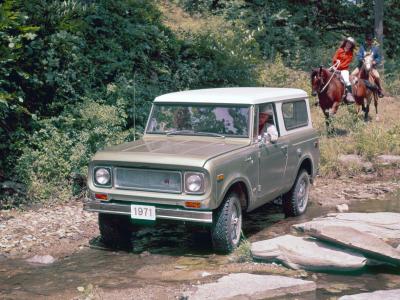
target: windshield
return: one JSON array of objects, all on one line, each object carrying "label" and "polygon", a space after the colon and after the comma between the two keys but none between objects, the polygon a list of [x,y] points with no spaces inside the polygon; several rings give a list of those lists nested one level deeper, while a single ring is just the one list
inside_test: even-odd
[{"label": "windshield", "polygon": [[152,111],[146,133],[163,134],[202,135],[206,135],[222,137],[226,136],[233,137],[249,137],[249,118],[250,106],[231,106],[218,104],[212,105],[181,104],[177,105],[171,104],[155,104]]}]

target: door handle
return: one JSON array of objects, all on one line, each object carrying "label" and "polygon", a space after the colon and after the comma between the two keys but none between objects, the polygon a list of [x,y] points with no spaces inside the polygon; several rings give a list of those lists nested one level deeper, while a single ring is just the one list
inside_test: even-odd
[{"label": "door handle", "polygon": [[288,145],[282,145],[281,148],[282,151],[287,158],[288,155]]},{"label": "door handle", "polygon": [[253,163],[252,157],[250,156],[251,157],[247,157],[245,160],[245,162],[248,162]]}]

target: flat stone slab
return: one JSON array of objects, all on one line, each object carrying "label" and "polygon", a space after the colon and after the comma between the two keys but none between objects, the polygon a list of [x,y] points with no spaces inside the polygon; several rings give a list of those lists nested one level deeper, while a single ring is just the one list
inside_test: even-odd
[{"label": "flat stone slab", "polygon": [[400,164],[400,156],[398,155],[380,155],[378,156],[377,157],[377,162],[378,162],[384,165],[396,164]]},{"label": "flat stone slab", "polygon": [[302,232],[308,233],[312,229],[325,227],[328,226],[338,226],[352,228],[361,232],[373,235],[381,239],[387,239],[400,240],[400,213],[386,212],[378,212],[374,213],[333,213],[323,217],[316,218],[311,221],[299,224],[293,225],[294,228]]},{"label": "flat stone slab", "polygon": [[354,271],[362,268],[367,264],[367,259],[362,255],[352,251],[340,248],[320,242],[313,238],[298,237],[290,235],[285,235],[275,238],[253,243],[251,247],[251,252],[254,258],[263,260],[274,261],[278,261],[288,267],[295,269],[303,269],[317,271]]},{"label": "flat stone slab", "polygon": [[312,281],[307,281],[284,276],[264,275],[259,275],[244,273],[237,273],[235,274],[230,274],[219,279],[217,282],[209,283],[198,286],[196,291],[190,295],[188,295],[190,300],[205,300],[210,299],[214,300],[231,299],[266,299],[290,295],[295,295],[307,292],[312,292],[316,290],[316,284]]},{"label": "flat stone slab", "polygon": [[396,300],[400,299],[400,289],[394,289],[392,290],[385,290],[377,291],[369,293],[365,293],[350,295],[343,296],[338,299],[339,300],[391,300]]},{"label": "flat stone slab", "polygon": [[56,260],[55,258],[50,255],[45,255],[43,256],[37,255],[34,256],[26,260],[27,262],[35,264],[51,264],[55,262]]},{"label": "flat stone slab", "polygon": [[345,165],[349,165],[362,166],[363,164],[363,160],[361,156],[353,154],[350,154],[346,155],[340,155],[338,159],[340,163],[344,164]]},{"label": "flat stone slab", "polygon": [[341,245],[347,248],[355,250],[363,254],[367,257],[393,264],[400,265],[400,252],[377,237],[367,233],[362,232],[350,227],[340,226],[331,226],[315,227],[311,226],[309,231],[306,233],[321,240],[330,242]]}]

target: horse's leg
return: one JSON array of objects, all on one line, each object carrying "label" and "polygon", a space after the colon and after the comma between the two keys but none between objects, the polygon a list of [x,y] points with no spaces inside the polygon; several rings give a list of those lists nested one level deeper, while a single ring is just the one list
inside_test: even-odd
[{"label": "horse's leg", "polygon": [[374,99],[374,103],[376,114],[376,118],[375,118],[378,123],[380,120],[378,113],[378,96],[376,92],[374,92],[373,95]]},{"label": "horse's leg", "polygon": [[331,109],[331,115],[335,115],[337,112],[340,105],[340,102],[338,101],[336,102],[334,102]]},{"label": "horse's leg", "polygon": [[368,113],[369,115],[370,104],[372,99],[372,95],[370,94],[369,93],[366,97],[366,105],[365,110],[364,121],[367,122],[368,122],[369,118]]},{"label": "horse's leg", "polygon": [[328,111],[324,111],[325,121],[326,128],[327,132],[328,137],[329,136],[333,133],[332,129],[332,125],[330,113]]}]

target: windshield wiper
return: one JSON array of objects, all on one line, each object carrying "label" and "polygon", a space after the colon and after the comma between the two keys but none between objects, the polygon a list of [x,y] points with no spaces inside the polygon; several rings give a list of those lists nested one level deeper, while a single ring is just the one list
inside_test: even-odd
[{"label": "windshield wiper", "polygon": [[192,130],[170,130],[172,131],[167,131],[166,134],[168,136],[172,135],[176,135],[183,134],[183,135],[188,134],[192,134],[195,132]]},{"label": "windshield wiper", "polygon": [[212,136],[221,138],[225,138],[225,136],[221,134],[210,132],[197,132],[197,131],[193,133],[206,136]]},{"label": "windshield wiper", "polygon": [[205,132],[190,130],[173,130],[166,132],[167,137],[168,136],[175,135],[186,135],[188,134],[206,136],[210,136],[222,138],[225,138],[225,136],[221,134],[209,132]]}]

